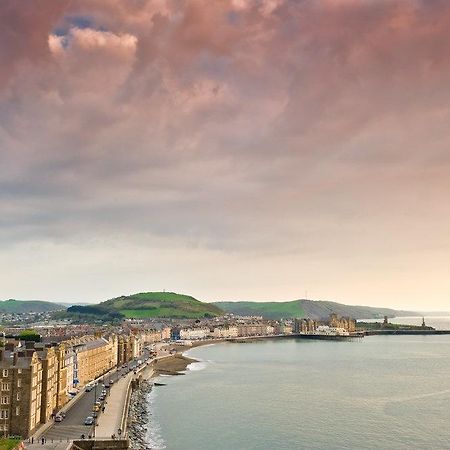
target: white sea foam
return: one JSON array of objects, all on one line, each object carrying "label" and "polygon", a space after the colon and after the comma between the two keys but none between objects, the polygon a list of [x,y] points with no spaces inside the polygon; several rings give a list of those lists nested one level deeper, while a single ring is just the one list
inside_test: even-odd
[{"label": "white sea foam", "polygon": [[161,428],[159,424],[152,413],[154,409],[154,404],[156,396],[156,391],[157,390],[153,389],[147,396],[147,400],[151,416],[148,425],[148,430],[146,436],[146,440],[152,450],[163,450],[167,448],[161,434]]},{"label": "white sea foam", "polygon": [[199,361],[191,363],[187,366],[187,370],[190,371],[196,371],[203,370],[207,367],[208,363],[207,361]]}]

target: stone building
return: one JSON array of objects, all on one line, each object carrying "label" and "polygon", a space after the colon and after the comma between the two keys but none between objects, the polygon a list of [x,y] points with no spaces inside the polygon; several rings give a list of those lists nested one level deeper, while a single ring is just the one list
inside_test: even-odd
[{"label": "stone building", "polygon": [[340,317],[336,314],[332,313],[334,314],[330,314],[328,326],[338,328],[342,328],[345,330],[350,332],[354,332],[356,329],[356,320],[349,317]]},{"label": "stone building", "polygon": [[31,435],[36,430],[40,423],[41,419],[42,385],[42,364],[38,357],[37,352],[33,349],[22,349],[18,350],[0,350],[0,435],[19,435],[25,438]]},{"label": "stone building", "polygon": [[49,420],[56,411],[58,403],[58,362],[56,353],[54,348],[48,343],[46,347],[44,344],[35,344],[35,349],[42,364],[42,389],[41,414],[40,421],[44,424]]},{"label": "stone building", "polygon": [[132,358],[132,350],[129,335],[119,335],[117,345],[117,365],[120,366],[129,362]]},{"label": "stone building", "polygon": [[71,341],[73,347],[76,354],[76,373],[77,377],[76,381],[78,386],[83,386],[102,375],[111,369],[116,359],[115,355],[113,354],[114,346],[112,342],[102,337],[88,336],[76,339]]}]

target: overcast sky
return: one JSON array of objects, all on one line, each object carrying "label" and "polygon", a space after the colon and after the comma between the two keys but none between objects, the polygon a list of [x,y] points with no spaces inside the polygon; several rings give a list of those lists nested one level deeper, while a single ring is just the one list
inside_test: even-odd
[{"label": "overcast sky", "polygon": [[164,289],[189,294],[203,300],[290,300],[304,297],[367,305],[436,310],[450,310],[450,3],[446,0],[401,1],[365,0],[71,0],[2,0],[0,16],[0,298],[97,301],[124,294]]}]

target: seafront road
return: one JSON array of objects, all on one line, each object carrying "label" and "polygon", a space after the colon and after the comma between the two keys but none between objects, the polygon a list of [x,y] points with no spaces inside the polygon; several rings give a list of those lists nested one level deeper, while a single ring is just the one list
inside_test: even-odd
[{"label": "seafront road", "polygon": [[[118,404],[117,397],[126,394],[121,392],[126,381],[131,379],[133,375],[133,370],[138,363],[135,361],[131,361],[126,368],[120,368],[110,373],[105,374],[99,381],[99,385],[89,392],[83,391],[78,394],[80,397],[76,401],[72,400],[67,406],[66,416],[63,421],[58,423],[54,422],[47,426],[42,427],[34,436],[35,442],[44,437],[48,444],[76,439],[80,439],[83,434],[87,438],[94,435],[93,427],[84,425],[85,418],[92,415],[92,408],[96,399],[100,394],[102,389],[101,382],[107,383],[111,380],[115,381],[107,392],[105,404],[105,411],[99,414],[98,422],[102,420],[102,416],[107,415],[109,419],[101,422],[109,423],[116,414],[120,415],[122,410],[119,412],[114,412]],[[112,433],[103,437],[111,438]],[[97,425],[95,435],[98,436],[97,431],[99,427]],[[117,428],[115,432],[117,435]]]}]

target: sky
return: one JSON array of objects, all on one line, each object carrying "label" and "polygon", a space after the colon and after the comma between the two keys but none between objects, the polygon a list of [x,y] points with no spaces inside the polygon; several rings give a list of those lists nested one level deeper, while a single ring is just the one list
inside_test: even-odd
[{"label": "sky", "polygon": [[450,1],[440,0],[3,0],[0,9],[0,298],[95,302],[124,294],[165,290],[188,294],[205,301],[234,300],[282,301],[303,298],[333,300],[345,303],[428,310],[450,310]]}]

